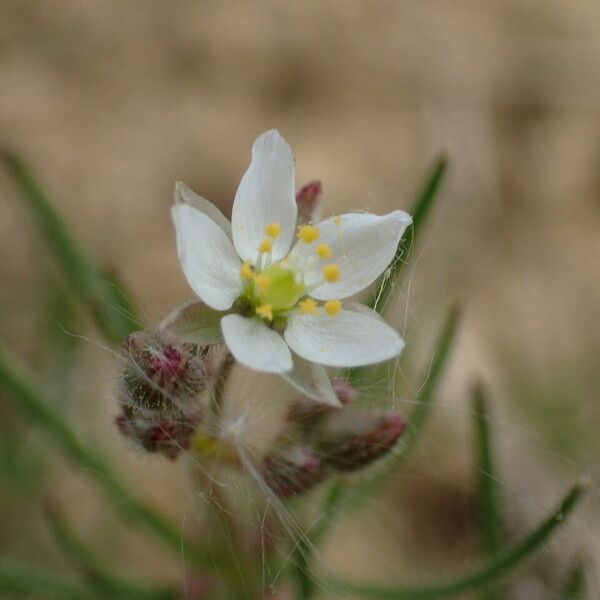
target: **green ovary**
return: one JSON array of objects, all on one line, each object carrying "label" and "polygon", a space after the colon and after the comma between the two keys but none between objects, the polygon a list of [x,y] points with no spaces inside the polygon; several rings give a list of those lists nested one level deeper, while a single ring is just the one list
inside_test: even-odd
[{"label": "green ovary", "polygon": [[294,271],[281,265],[280,263],[275,263],[261,272],[260,275],[269,278],[269,283],[262,290],[256,289],[257,298],[261,304],[270,304],[275,311],[288,309],[294,306],[298,301],[306,292],[305,284],[297,282]]}]

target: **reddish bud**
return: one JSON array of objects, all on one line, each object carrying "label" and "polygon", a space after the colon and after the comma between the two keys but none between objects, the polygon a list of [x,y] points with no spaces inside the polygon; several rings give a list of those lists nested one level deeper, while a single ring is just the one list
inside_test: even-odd
[{"label": "reddish bud", "polygon": [[316,180],[308,183],[298,190],[296,194],[296,201],[298,208],[298,219],[300,224],[320,221],[321,209],[322,186],[320,181]]},{"label": "reddish bud", "polygon": [[123,345],[123,352],[126,362],[122,375],[122,384],[125,404],[145,409],[166,411],[176,408],[187,407],[190,403],[206,386],[207,366],[204,356],[205,352],[202,348],[193,344],[182,342],[173,337],[163,334],[140,331],[133,333]]},{"label": "reddish bud", "polygon": [[289,446],[277,450],[264,458],[262,466],[262,474],[266,483],[277,496],[284,498],[299,495],[305,493],[323,480],[324,474],[321,462],[312,449],[304,446]]},{"label": "reddish bud", "polygon": [[406,428],[406,420],[396,411],[378,415],[363,412],[359,413],[340,413],[331,415],[321,432],[319,447],[323,462],[334,469],[341,471],[352,471],[363,467],[384,455],[392,449]]},{"label": "reddish bud", "polygon": [[116,417],[115,421],[121,434],[133,441],[147,452],[162,454],[173,461],[181,452],[189,447],[193,435],[200,421],[200,413],[193,415],[173,412],[167,416],[132,406],[123,406],[121,414]]}]

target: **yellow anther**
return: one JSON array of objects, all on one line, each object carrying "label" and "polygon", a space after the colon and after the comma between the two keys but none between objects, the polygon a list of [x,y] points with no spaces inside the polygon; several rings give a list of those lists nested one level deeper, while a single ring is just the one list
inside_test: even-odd
[{"label": "yellow anther", "polygon": [[242,266],[240,270],[240,274],[243,279],[250,280],[253,276],[253,271],[249,261],[245,261]]},{"label": "yellow anther", "polygon": [[314,299],[310,298],[306,298],[298,303],[300,314],[307,315],[318,315],[319,311],[317,303]]},{"label": "yellow anther", "polygon": [[329,300],[324,303],[324,308],[328,315],[332,316],[336,316],[341,312],[342,308],[342,304],[340,300]]},{"label": "yellow anther", "polygon": [[273,320],[273,308],[271,304],[263,304],[256,307],[255,311],[257,315],[266,320],[271,321]]},{"label": "yellow anther", "polygon": [[332,254],[332,250],[328,244],[322,243],[317,246],[316,251],[317,255],[322,259],[327,259],[331,258]]},{"label": "yellow anther", "polygon": [[259,247],[259,252],[264,253],[271,253],[273,248],[273,243],[271,239],[267,238],[265,238],[261,243]]},{"label": "yellow anther", "polygon": [[281,225],[278,223],[268,223],[265,228],[266,235],[267,235],[273,238],[277,238],[280,236],[281,232]]},{"label": "yellow anther", "polygon": [[298,228],[298,238],[302,241],[307,244],[311,244],[312,243],[320,238],[320,231],[317,227],[310,225],[304,225]]},{"label": "yellow anther", "polygon": [[342,218],[341,216],[337,216],[333,218],[334,222],[338,227],[340,225]]},{"label": "yellow anther", "polygon": [[341,273],[340,274],[340,269],[339,265],[334,263],[323,266],[323,273],[326,280],[330,283],[334,283],[339,281]]},{"label": "yellow anther", "polygon": [[260,274],[255,276],[254,280],[256,285],[261,292],[265,292],[269,287],[272,279],[269,275]]}]

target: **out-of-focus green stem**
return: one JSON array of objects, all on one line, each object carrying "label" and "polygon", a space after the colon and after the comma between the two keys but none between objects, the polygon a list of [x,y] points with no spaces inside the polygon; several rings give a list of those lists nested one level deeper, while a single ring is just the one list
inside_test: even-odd
[{"label": "out-of-focus green stem", "polygon": [[410,212],[413,220],[399,244],[394,258],[380,286],[376,287],[368,303],[370,307],[380,313],[384,311],[389,297],[393,290],[400,273],[406,264],[406,254],[412,246],[420,232],[422,227],[428,216],[439,191],[448,167],[448,160],[446,155],[438,157],[430,170]]},{"label": "out-of-focus green stem", "polygon": [[178,554],[200,565],[212,565],[211,558],[205,550],[183,542],[177,529],[162,516],[149,507],[132,497],[125,487],[117,478],[110,467],[97,453],[90,450],[79,441],[62,416],[53,406],[43,400],[33,374],[20,365],[0,346],[0,390],[13,397],[16,406],[22,410],[31,422],[45,429],[69,460],[82,469],[87,475],[95,480],[110,497],[121,514],[128,522],[135,523],[154,533],[156,537]]},{"label": "out-of-focus green stem", "polygon": [[324,584],[353,597],[359,596],[379,600],[430,600],[455,596],[471,590],[485,588],[514,568],[543,545],[553,533],[566,519],[578,503],[586,487],[584,483],[578,483],[569,491],[555,511],[520,543],[513,548],[504,551],[482,567],[450,581],[434,585],[414,586],[384,586],[350,583],[336,579],[327,580]]},{"label": "out-of-focus green stem", "polygon": [[63,515],[52,504],[46,503],[45,511],[52,533],[65,554],[81,572],[91,588],[101,595],[112,598],[128,598],[132,600],[175,600],[181,595],[173,589],[163,588],[152,588],[127,580],[119,574],[115,573],[92,553],[74,533]]},{"label": "out-of-focus green stem", "polygon": [[5,151],[0,153],[0,158],[20,191],[22,197],[29,205],[42,235],[73,291],[91,313],[98,327],[105,338],[114,343],[122,341],[132,332],[140,328],[138,320],[134,313],[132,303],[123,301],[127,296],[116,286],[115,281],[104,276],[96,266],[76,244],[69,231],[55,210],[49,197],[21,158],[15,154]]},{"label": "out-of-focus green stem", "polygon": [[491,441],[491,435],[486,397],[482,384],[478,384],[473,391],[473,399],[472,403],[474,424],[475,448],[477,458],[478,504],[483,546],[487,556],[491,557],[496,555],[502,547],[504,534],[503,517],[503,512],[501,508],[501,496],[499,486],[499,479],[496,472]]}]

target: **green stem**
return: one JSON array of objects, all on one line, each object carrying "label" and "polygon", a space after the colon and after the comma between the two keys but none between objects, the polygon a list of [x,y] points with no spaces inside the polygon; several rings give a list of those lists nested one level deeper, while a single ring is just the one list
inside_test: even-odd
[{"label": "green stem", "polygon": [[0,390],[12,396],[16,404],[32,422],[46,430],[57,445],[72,463],[81,468],[102,487],[126,521],[135,523],[154,533],[157,538],[179,555],[183,556],[200,565],[211,565],[210,557],[204,550],[183,542],[177,529],[152,509],[131,496],[125,487],[116,477],[106,462],[79,441],[59,412],[43,399],[33,375],[8,355],[0,345]]},{"label": "green stem", "polygon": [[501,497],[498,478],[492,454],[491,435],[486,397],[482,384],[478,384],[475,388],[473,394],[473,412],[476,456],[477,457],[478,503],[481,525],[483,546],[487,556],[491,557],[497,554],[502,546],[504,536],[503,517],[501,507]]},{"label": "green stem", "polygon": [[49,197],[21,158],[9,152],[1,152],[0,157],[4,165],[16,184],[22,196],[32,210],[43,238],[53,254],[71,288],[91,313],[99,329],[105,338],[114,343],[122,341],[132,332],[140,328],[137,317],[131,312],[133,308],[131,303],[120,303],[126,296],[116,287],[114,279],[107,279],[90,259],[82,252],[73,239],[68,229],[57,214]]},{"label": "green stem", "polygon": [[522,542],[512,549],[500,553],[496,558],[482,567],[453,580],[430,586],[378,586],[366,584],[355,584],[336,579],[328,579],[325,583],[337,590],[356,596],[384,600],[428,600],[455,596],[471,590],[488,586],[514,568],[543,545],[551,535],[566,519],[578,503],[587,487],[582,483],[577,483],[568,493],[552,514],[536,529],[524,538]]},{"label": "green stem", "polygon": [[442,155],[437,159],[429,172],[410,212],[413,220],[399,244],[394,258],[380,286],[375,288],[368,305],[380,313],[384,310],[398,278],[405,265],[407,264],[406,257],[407,252],[412,246],[421,230],[423,224],[427,218],[437,196],[447,170],[448,164],[447,156]]}]

